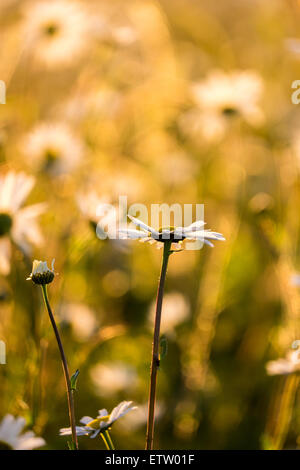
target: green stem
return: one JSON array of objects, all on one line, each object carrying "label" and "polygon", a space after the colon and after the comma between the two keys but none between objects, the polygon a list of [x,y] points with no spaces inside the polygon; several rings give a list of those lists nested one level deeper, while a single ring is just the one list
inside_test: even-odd
[{"label": "green stem", "polygon": [[110,450],[115,450],[115,448],[112,440],[108,430],[106,430],[105,433],[107,440],[110,446]]},{"label": "green stem", "polygon": [[101,436],[103,440],[107,450],[111,450],[111,449],[103,432],[101,432],[100,435]]},{"label": "green stem", "polygon": [[162,265],[158,289],[156,304],[156,308],[154,332],[152,352],[152,356],[150,378],[150,386],[148,408],[148,417],[147,426],[146,443],[145,450],[153,450],[154,429],[155,409],[156,389],[157,375],[157,371],[159,367],[159,343],[160,333],[161,315],[163,298],[164,288],[169,257],[171,253],[170,249],[171,247],[171,241],[164,241],[164,247]]},{"label": "green stem", "polygon": [[67,393],[68,403],[69,416],[72,433],[72,439],[75,446],[76,450],[78,450],[78,442],[76,432],[75,417],[74,406],[74,402],[71,387],[70,377],[66,358],[57,326],[49,303],[46,285],[41,285],[44,299],[45,303],[49,316],[55,335],[60,353],[61,357],[63,370],[65,379]]}]

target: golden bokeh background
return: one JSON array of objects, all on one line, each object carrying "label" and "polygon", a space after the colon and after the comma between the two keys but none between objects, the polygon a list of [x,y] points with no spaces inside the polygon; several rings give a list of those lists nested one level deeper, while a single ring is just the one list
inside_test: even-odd
[{"label": "golden bokeh background", "polygon": [[[163,312],[163,332],[168,342],[167,355],[163,358],[159,374],[155,449],[251,449],[296,448],[299,443],[300,422],[296,375],[270,377],[265,370],[268,361],[284,357],[294,340],[299,339],[299,289],[292,280],[299,267],[299,182],[300,152],[299,107],[291,101],[293,81],[299,79],[300,41],[297,37],[300,17],[300,2],[291,0],[231,0],[214,2],[187,0],[20,1],[2,0],[0,8],[0,79],[6,83],[6,104],[0,107],[0,196],[0,339],[6,342],[8,364],[0,366],[0,418],[9,413],[26,418],[28,427],[47,441],[46,449],[65,449],[67,439],[57,436],[60,428],[68,425],[64,380],[54,338],[42,301],[40,289],[24,279],[30,274],[32,258],[56,262],[57,276],[49,288],[49,298],[58,321],[71,371],[81,369],[75,396],[77,421],[84,415],[95,416],[99,408],[111,409],[123,400],[132,400],[140,407],[115,424],[111,434],[118,449],[140,449],[144,448],[152,332],[151,314],[155,299],[162,253],[146,243],[99,240],[95,234],[97,203],[118,204],[119,195],[127,195],[129,204],[204,204],[207,227],[224,234],[226,241],[198,251],[184,251],[171,256]],[[37,218],[40,232],[13,234],[4,215],[5,178],[11,171],[35,178],[23,207],[43,203]],[[81,437],[80,449],[103,448],[103,442]]]}]

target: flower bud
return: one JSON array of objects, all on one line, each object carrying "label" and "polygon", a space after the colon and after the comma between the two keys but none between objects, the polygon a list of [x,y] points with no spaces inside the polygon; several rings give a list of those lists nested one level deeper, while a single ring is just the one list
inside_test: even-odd
[{"label": "flower bud", "polygon": [[51,269],[48,268],[47,263],[42,261],[34,260],[33,265],[32,271],[30,275],[27,279],[27,280],[31,280],[36,284],[41,285],[45,285],[51,283],[53,280],[55,275],[54,268],[54,262],[55,260],[53,259],[51,267]]}]

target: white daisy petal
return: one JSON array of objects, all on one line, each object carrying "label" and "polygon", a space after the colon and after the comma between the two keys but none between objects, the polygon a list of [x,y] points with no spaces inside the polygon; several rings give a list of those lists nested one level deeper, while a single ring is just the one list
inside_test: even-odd
[{"label": "white daisy petal", "polygon": [[8,275],[10,271],[10,267],[11,249],[11,244],[10,240],[6,237],[4,238],[0,238],[0,273],[4,275]]},{"label": "white daisy petal", "polygon": [[131,229],[120,229],[119,228],[118,233],[121,239],[128,238],[126,239],[131,239],[148,238],[148,233],[142,231]]},{"label": "white daisy petal", "polygon": [[192,231],[196,231],[203,228],[203,227],[206,223],[203,221],[200,220],[193,223],[188,226],[183,228],[184,233]]},{"label": "white daisy petal", "polygon": [[35,435],[32,431],[28,431],[22,434],[21,434],[26,424],[25,418],[19,417],[16,418],[8,413],[3,419],[0,424],[0,441],[8,445],[11,449],[16,450],[31,450],[45,445],[45,442],[43,438],[37,437]]},{"label": "white daisy petal", "polygon": [[155,236],[159,236],[159,233],[153,228],[149,226],[140,220],[130,215],[128,215],[128,216],[133,223],[143,229]]},{"label": "white daisy petal", "polygon": [[101,429],[100,428],[98,429],[91,434],[90,437],[90,438],[94,439],[100,432]]},{"label": "white daisy petal", "polygon": [[93,418],[88,416],[85,416],[80,419],[80,423],[84,424],[86,425],[92,421],[93,421]]}]

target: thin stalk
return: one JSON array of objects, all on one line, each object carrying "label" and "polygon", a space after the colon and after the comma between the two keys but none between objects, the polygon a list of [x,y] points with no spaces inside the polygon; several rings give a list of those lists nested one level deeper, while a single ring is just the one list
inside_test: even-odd
[{"label": "thin stalk", "polygon": [[104,433],[106,437],[108,443],[110,447],[110,450],[115,450],[115,448],[112,440],[108,430],[107,430],[105,431],[104,432]]},{"label": "thin stalk", "polygon": [[154,429],[155,409],[156,391],[157,373],[159,366],[159,343],[160,333],[161,315],[163,298],[164,288],[169,257],[171,253],[170,249],[171,247],[171,241],[164,241],[164,247],[162,265],[156,301],[156,308],[154,332],[152,351],[152,356],[150,378],[150,384],[148,408],[148,415],[146,439],[146,443],[145,450],[153,450]]},{"label": "thin stalk", "polygon": [[55,335],[60,353],[65,380],[67,393],[68,403],[69,416],[72,433],[72,440],[75,446],[76,450],[78,450],[78,442],[76,432],[75,417],[74,406],[74,402],[71,387],[70,377],[66,358],[57,326],[49,303],[46,285],[41,285],[44,299],[45,303],[49,316]]},{"label": "thin stalk", "polygon": [[110,446],[106,438],[106,437],[102,431],[100,434],[100,436],[101,436],[103,440],[107,450],[112,450],[110,447]]}]

